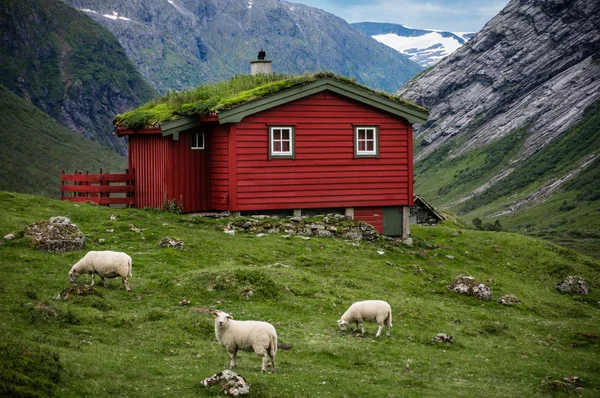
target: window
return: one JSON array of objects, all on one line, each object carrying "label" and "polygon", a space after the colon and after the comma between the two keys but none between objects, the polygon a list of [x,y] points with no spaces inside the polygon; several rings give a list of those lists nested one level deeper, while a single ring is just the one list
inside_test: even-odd
[{"label": "window", "polygon": [[355,126],[355,157],[378,157],[378,127],[369,127]]},{"label": "window", "polygon": [[294,158],[294,128],[290,126],[271,126],[269,129],[269,158]]},{"label": "window", "polygon": [[191,133],[190,134],[190,146],[192,150],[201,150],[205,149],[205,138],[204,133],[197,132],[193,132]]}]

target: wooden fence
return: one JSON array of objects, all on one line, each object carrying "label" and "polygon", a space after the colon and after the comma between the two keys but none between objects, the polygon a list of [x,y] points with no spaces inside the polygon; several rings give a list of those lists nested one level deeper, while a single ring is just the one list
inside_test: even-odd
[{"label": "wooden fence", "polygon": [[133,171],[126,170],[126,174],[118,174],[102,173],[101,169],[99,174],[89,174],[86,170],[85,174],[76,170],[74,174],[67,174],[62,169],[61,178],[61,200],[65,200],[73,202],[84,202],[89,201],[101,205],[122,205],[135,206],[135,177]]}]

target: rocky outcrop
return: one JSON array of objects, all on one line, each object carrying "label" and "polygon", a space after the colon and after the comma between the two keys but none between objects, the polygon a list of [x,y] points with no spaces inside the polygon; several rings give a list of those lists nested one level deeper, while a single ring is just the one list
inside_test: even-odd
[{"label": "rocky outcrop", "polygon": [[600,53],[600,3],[596,0],[512,0],[506,7],[466,44],[431,70],[411,81],[395,93],[431,109],[427,124],[415,128],[415,138],[420,146],[417,161],[424,159],[446,142],[459,139],[461,143],[449,156],[456,156],[482,146],[508,134],[516,129],[524,128],[529,132],[519,155],[520,159],[527,158],[579,121],[585,108],[600,96],[600,63],[597,58]]},{"label": "rocky outcrop", "polygon": [[555,285],[556,290],[562,293],[568,293],[584,295],[589,295],[589,285],[586,280],[581,277],[577,276],[569,276]]},{"label": "rocky outcrop", "polygon": [[83,249],[85,242],[85,237],[77,225],[71,222],[69,218],[61,216],[56,217],[52,217],[49,221],[45,220],[34,223],[25,228],[24,236],[30,238],[33,246],[43,251],[46,251],[51,253],[66,252]]},{"label": "rocky outcrop", "polygon": [[144,77],[160,91],[188,89],[204,83],[229,79],[233,74],[250,74],[249,60],[255,60],[261,47],[267,52],[267,59],[273,60],[273,72],[299,74],[307,72],[330,71],[356,79],[369,87],[393,92],[422,68],[403,55],[354,29],[342,19],[324,11],[300,4],[277,0],[265,0],[250,2],[246,0],[172,0],[62,0],[67,4],[83,12],[113,32]]},{"label": "rocky outcrop", "polygon": [[454,278],[450,285],[448,286],[448,290],[454,292],[466,295],[473,296],[481,300],[490,300],[493,295],[489,287],[484,284],[480,281],[471,276],[467,275],[465,276],[461,276]]}]

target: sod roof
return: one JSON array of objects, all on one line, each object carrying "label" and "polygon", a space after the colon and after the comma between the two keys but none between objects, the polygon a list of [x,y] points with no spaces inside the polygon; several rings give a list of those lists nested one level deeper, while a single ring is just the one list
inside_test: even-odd
[{"label": "sod roof", "polygon": [[264,103],[270,97],[281,97],[281,93],[286,92],[292,89],[297,90],[323,79],[334,82],[338,86],[346,86],[355,93],[360,93],[397,106],[411,114],[418,115],[416,120],[420,121],[426,118],[428,110],[403,99],[395,97],[383,92],[372,90],[365,86],[358,84],[354,80],[327,72],[321,72],[297,77],[281,74],[238,75],[233,77],[228,81],[207,85],[202,85],[194,89],[178,92],[169,92],[163,98],[152,101],[132,111],[117,115],[114,119],[114,124],[129,129],[136,129],[153,126],[188,116],[208,116],[222,113],[229,114],[234,112],[227,112],[237,108],[250,108],[248,104],[262,101]]}]

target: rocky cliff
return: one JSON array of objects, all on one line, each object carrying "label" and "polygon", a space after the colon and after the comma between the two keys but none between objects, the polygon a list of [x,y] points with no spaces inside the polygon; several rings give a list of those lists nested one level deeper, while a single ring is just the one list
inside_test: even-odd
[{"label": "rocky cliff", "polygon": [[57,0],[7,0],[0,3],[0,77],[0,83],[19,96],[26,99],[67,128],[78,132],[89,138],[126,155],[126,142],[112,135],[112,119],[115,114],[133,108],[150,99],[156,93],[134,68],[116,39],[111,33],[81,12],[74,10]]},{"label": "rocky cliff", "polygon": [[401,54],[354,29],[342,19],[323,11],[300,4],[276,0],[247,1],[241,0],[62,0],[67,4],[82,11],[113,32],[143,75],[160,91],[187,89],[198,85],[227,79],[235,74],[248,74],[250,70],[249,61],[254,60],[261,48],[267,52],[267,59],[273,60],[273,72],[300,74],[305,72],[330,71],[350,77],[372,88],[393,92],[422,68]]},{"label": "rocky cliff", "polygon": [[597,238],[600,233],[600,136],[600,2],[596,0],[514,0],[465,45],[431,69],[414,78],[396,93],[430,109],[429,121],[415,129],[415,190],[440,208],[446,208],[461,215],[468,221],[477,218],[490,223],[500,220],[508,229],[542,236],[593,255],[598,249]]},{"label": "rocky cliff", "polygon": [[447,141],[459,139],[464,144],[452,151],[451,156],[455,156],[486,144],[505,136],[516,129],[525,127],[528,135],[523,144],[521,156],[528,157],[582,119],[583,111],[600,95],[600,3],[596,0],[512,0],[505,8],[465,45],[432,69],[414,79],[397,91],[397,95],[414,100],[417,104],[430,108],[430,117],[428,123],[415,129],[415,137],[419,142],[417,161],[429,155]]}]

